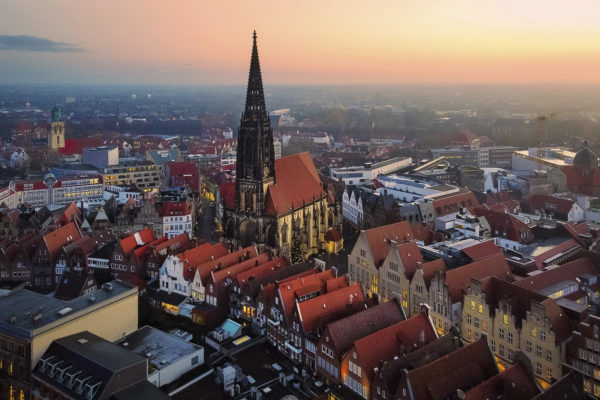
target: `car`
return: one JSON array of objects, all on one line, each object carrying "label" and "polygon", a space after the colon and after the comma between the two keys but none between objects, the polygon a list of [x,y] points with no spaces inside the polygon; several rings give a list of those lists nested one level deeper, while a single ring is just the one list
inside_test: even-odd
[{"label": "car", "polygon": [[215,203],[213,202],[211,202],[210,205],[211,208],[215,207]]}]

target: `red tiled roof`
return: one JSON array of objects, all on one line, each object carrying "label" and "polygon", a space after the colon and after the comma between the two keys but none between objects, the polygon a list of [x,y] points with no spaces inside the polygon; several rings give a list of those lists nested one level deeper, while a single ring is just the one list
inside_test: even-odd
[{"label": "red tiled roof", "polygon": [[415,272],[417,268],[418,264],[423,262],[423,258],[416,243],[412,241],[411,242],[403,243],[397,246],[398,254],[402,262],[405,272],[406,278],[411,279]]},{"label": "red tiled roof", "polygon": [[301,153],[283,157],[275,161],[275,183],[269,185],[265,203],[265,212],[270,215],[283,215],[289,213],[292,208],[297,209],[303,206],[304,203],[308,204],[327,195],[323,189],[316,169],[311,156],[308,152]]},{"label": "red tiled roof", "polygon": [[441,258],[429,262],[423,263],[421,267],[423,272],[423,278],[426,284],[428,285],[434,275],[436,271],[445,272],[447,269],[443,259]]},{"label": "red tiled roof", "polygon": [[475,261],[479,259],[484,258],[492,254],[498,253],[502,253],[502,249],[495,244],[493,239],[485,241],[462,249],[462,250],[471,260]]},{"label": "red tiled roof", "polygon": [[[249,246],[232,253],[226,254],[216,259],[212,259],[200,265],[196,266],[195,270],[191,271],[190,280],[192,280],[197,270],[200,275],[200,278],[205,284],[212,271],[219,269],[226,268],[239,263],[244,260],[258,256],[258,254],[255,246]],[[188,272],[190,268],[186,268]],[[184,270],[184,275],[187,273]]]},{"label": "red tiled roof", "polygon": [[471,278],[480,279],[492,276],[504,280],[512,281],[512,275],[507,261],[502,253],[497,253],[485,258],[481,259],[472,263],[450,270],[446,272],[445,283],[448,287],[449,294],[453,303],[461,301],[463,297],[463,290],[469,285]]},{"label": "red tiled roof", "polygon": [[165,249],[174,248],[174,247],[181,248],[188,246],[191,242],[187,233],[183,233],[168,240],[155,245],[155,251],[160,252]]},{"label": "red tiled roof", "polygon": [[346,308],[349,304],[365,302],[365,298],[361,287],[358,283],[351,286],[342,287],[302,302],[296,304],[301,321],[302,326],[305,333],[312,333],[317,324],[324,321],[329,320],[331,315],[335,315]]},{"label": "red tiled roof", "polygon": [[147,253],[151,248],[153,246],[160,245],[158,244],[165,243],[168,239],[167,235],[157,239],[142,246],[135,249],[134,252],[137,261],[140,262],[147,254]]},{"label": "red tiled roof", "polygon": [[263,264],[249,270],[238,273],[236,277],[239,286],[242,287],[246,284],[251,280],[264,276],[268,275],[273,272],[286,267],[289,265],[288,259],[282,256],[269,262]]},{"label": "red tiled roof", "polygon": [[198,154],[203,155],[215,155],[217,154],[217,150],[216,146],[202,146],[194,145],[196,146],[191,146],[187,154],[194,155]]},{"label": "red tiled roof", "polygon": [[405,319],[398,301],[392,300],[359,312],[344,318],[328,324],[326,329],[333,345],[334,352],[338,358],[352,346],[354,341],[369,335]]},{"label": "red tiled roof", "polygon": [[529,226],[515,217],[502,211],[495,211],[486,209],[483,207],[473,207],[473,214],[479,217],[484,217],[489,223],[493,236],[501,237],[518,242],[526,242],[530,241],[535,237]]},{"label": "red tiled roof", "polygon": [[478,136],[471,131],[467,129],[468,130],[464,130],[457,132],[451,136],[448,142],[449,145],[463,145],[468,146],[472,144],[472,142],[478,139]]},{"label": "red tiled roof", "polygon": [[473,206],[479,204],[473,192],[459,187],[459,192],[437,197],[433,199],[432,204],[437,217],[460,211],[461,208]]},{"label": "red tiled roof", "polygon": [[568,214],[572,207],[575,202],[571,200],[552,196],[543,194],[530,194],[526,199],[526,201],[533,210],[547,210],[564,214]]},{"label": "red tiled roof", "polygon": [[90,136],[92,137],[80,138],[66,139],[64,147],[59,149],[59,153],[63,155],[67,155],[82,154],[84,148],[88,148],[100,146],[104,143],[104,139],[100,136]]},{"label": "red tiled roof", "polygon": [[[373,378],[374,374],[374,369],[380,361],[385,361],[393,359],[394,357],[411,351],[436,339],[437,335],[428,318],[425,314],[421,313],[410,318],[387,327],[355,341],[353,347],[356,351],[362,367],[370,382]],[[423,333],[423,341],[421,341],[421,333]]]},{"label": "red tiled roof", "polygon": [[74,222],[71,222],[45,235],[44,236],[44,241],[49,252],[53,259],[58,253],[63,246],[73,241],[81,238],[81,234],[78,227]]},{"label": "red tiled roof", "polygon": [[333,229],[328,230],[325,235],[325,240],[328,241],[337,242],[342,240],[343,239],[342,235],[339,231],[338,229],[332,228]]},{"label": "red tiled roof", "polygon": [[178,257],[184,266],[184,275],[186,279],[191,281],[195,272],[195,267],[211,260],[217,259],[230,253],[224,243],[221,242],[214,245],[209,243],[205,243],[192,249],[191,249],[179,254]]},{"label": "red tiled roof", "polygon": [[176,202],[168,202],[164,203],[160,211],[160,215],[163,217],[172,216],[180,216],[192,214],[188,203],[184,201],[178,201]]},{"label": "red tiled roof", "polygon": [[326,281],[326,292],[330,292],[335,291],[348,286],[348,283],[345,275],[343,275],[336,278],[332,279]]},{"label": "red tiled roof", "polygon": [[262,253],[262,254],[233,265],[227,268],[216,271],[211,271],[212,281],[214,283],[220,282],[222,280],[229,277],[233,278],[239,273],[249,270],[253,268],[269,262],[270,258],[267,253]]},{"label": "red tiled roof", "polygon": [[365,230],[364,232],[372,254],[375,265],[380,266],[387,256],[389,249],[389,241],[392,240],[398,243],[403,243],[413,240],[413,235],[410,223],[406,221],[400,222],[371,229]]},{"label": "red tiled roof", "polygon": [[541,270],[545,268],[545,263],[552,263],[554,257],[561,254],[574,251],[581,247],[574,239],[570,239],[557,245],[552,248],[551,249],[533,257],[535,263],[537,268]]},{"label": "red tiled roof", "polygon": [[60,219],[59,218],[59,223],[64,224],[68,223],[72,221],[74,216],[80,217],[81,216],[79,207],[73,202],[72,202],[63,213]]},{"label": "red tiled roof", "polygon": [[575,281],[575,279],[585,274],[600,275],[600,272],[588,257],[578,259],[539,273],[514,282],[513,284],[520,287],[537,292],[545,288],[557,283],[569,280]]},{"label": "red tiled roof", "polygon": [[235,182],[227,182],[222,184],[221,184],[219,188],[221,197],[225,203],[225,207],[229,209],[235,209]]},{"label": "red tiled roof", "polygon": [[499,373],[496,363],[485,339],[481,338],[475,342],[444,356],[433,362],[406,372],[406,377],[412,389],[413,398],[421,400],[434,400],[448,398],[456,394],[457,389],[466,390],[481,382]]},{"label": "red tiled roof", "polygon": [[306,288],[311,288],[311,291],[319,291],[320,293],[324,293],[326,288],[326,281],[335,278],[334,271],[330,269],[325,271],[316,273],[312,270],[310,274],[300,274],[281,281],[278,285],[278,292],[281,299],[281,304],[285,316],[289,319],[299,291],[303,290],[306,291]]},{"label": "red tiled roof", "polygon": [[141,246],[148,243],[153,241],[156,239],[152,230],[148,228],[134,234],[128,236],[120,241],[121,247],[125,253],[123,254],[128,254],[132,251],[138,246]]}]

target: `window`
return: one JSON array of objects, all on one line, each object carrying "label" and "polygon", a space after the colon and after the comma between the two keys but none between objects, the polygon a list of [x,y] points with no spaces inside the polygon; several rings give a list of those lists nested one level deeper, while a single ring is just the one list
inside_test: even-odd
[{"label": "window", "polygon": [[541,357],[542,353],[542,349],[540,345],[536,345],[536,356]]},{"label": "window", "polygon": [[194,356],[191,360],[191,365],[193,366],[197,364],[198,362],[198,356]]},{"label": "window", "polygon": [[514,353],[513,349],[509,348],[508,355],[508,359],[512,361],[514,358]]},{"label": "window", "polygon": [[532,328],[531,331],[531,335],[532,337],[536,337],[537,335],[537,330],[536,328]]},{"label": "window", "polygon": [[503,323],[506,325],[510,324],[509,323],[509,316],[506,314],[504,314],[503,317]]},{"label": "window", "polygon": [[472,320],[471,322],[471,315],[469,314],[466,315],[467,319],[467,323],[471,324]]},{"label": "window", "polygon": [[541,330],[543,331],[540,331],[540,339],[543,341],[545,341],[546,336],[545,331]]},{"label": "window", "polygon": [[552,361],[552,351],[549,349],[547,349],[546,354],[546,360],[548,361]]},{"label": "window", "polygon": [[539,362],[537,362],[536,365],[536,374],[541,375],[542,373],[542,364]]},{"label": "window", "polygon": [[499,354],[500,356],[504,356],[505,351],[504,346],[505,345],[501,344],[499,346]]},{"label": "window", "polygon": [[483,313],[483,305],[481,304],[479,304],[478,309],[479,313]]},{"label": "window", "polygon": [[527,352],[531,352],[532,348],[532,344],[531,341],[527,340],[526,345],[526,350]]},{"label": "window", "polygon": [[475,317],[474,320],[474,326],[478,328],[480,324],[479,322],[479,318],[477,317]]},{"label": "window", "polygon": [[494,353],[496,349],[495,342],[493,339],[491,342],[491,348]]},{"label": "window", "polygon": [[510,332],[508,334],[508,339],[507,339],[509,343],[512,343],[513,341],[513,334],[514,333]]},{"label": "window", "polygon": [[475,310],[475,308],[476,304],[475,306],[475,301],[471,301],[471,309],[474,310]]},{"label": "window", "polygon": [[547,367],[546,373],[546,377],[547,379],[551,379],[552,377],[552,369],[551,367]]},{"label": "window", "polygon": [[498,335],[500,339],[504,339],[504,330],[503,328],[499,328],[499,333]]}]

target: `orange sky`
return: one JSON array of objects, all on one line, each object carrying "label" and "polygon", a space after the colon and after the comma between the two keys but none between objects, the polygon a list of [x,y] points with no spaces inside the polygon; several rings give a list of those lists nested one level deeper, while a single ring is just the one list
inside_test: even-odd
[{"label": "orange sky", "polygon": [[87,0],[3,0],[0,14],[0,35],[29,35],[77,45],[86,50],[81,52],[49,52],[0,50],[0,82],[52,81],[81,83],[244,84],[249,62],[252,30],[256,29],[259,36],[259,51],[265,84],[472,83],[600,82],[600,1],[471,0],[370,0],[264,1],[140,0],[105,1]]}]

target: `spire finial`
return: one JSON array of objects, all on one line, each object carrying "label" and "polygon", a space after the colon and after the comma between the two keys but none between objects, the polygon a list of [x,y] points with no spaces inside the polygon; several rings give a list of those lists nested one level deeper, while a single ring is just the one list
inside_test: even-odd
[{"label": "spire finial", "polygon": [[253,33],[253,40],[256,41],[257,37],[256,30],[254,30]]}]

